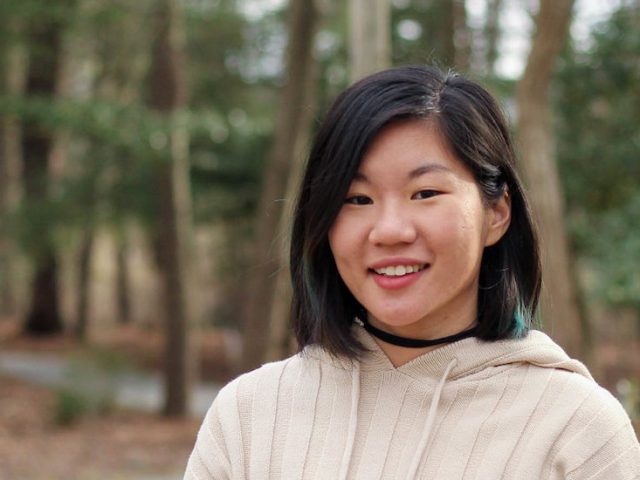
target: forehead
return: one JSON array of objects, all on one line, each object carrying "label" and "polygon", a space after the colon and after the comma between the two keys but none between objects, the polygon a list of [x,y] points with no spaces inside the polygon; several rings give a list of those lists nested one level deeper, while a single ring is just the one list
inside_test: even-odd
[{"label": "forehead", "polygon": [[421,119],[415,119],[407,121],[394,123],[386,126],[377,135],[364,155],[353,181],[368,181],[376,177],[381,180],[389,179],[398,174],[412,179],[425,175],[452,175],[472,179],[471,171],[456,157],[446,140],[432,121]]}]

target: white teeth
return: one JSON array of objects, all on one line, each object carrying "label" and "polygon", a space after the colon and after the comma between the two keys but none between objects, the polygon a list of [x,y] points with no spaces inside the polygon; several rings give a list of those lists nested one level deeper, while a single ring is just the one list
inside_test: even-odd
[{"label": "white teeth", "polygon": [[376,273],[387,276],[401,276],[412,273],[417,272],[423,269],[427,265],[423,264],[415,264],[413,265],[406,265],[390,266],[378,269],[374,269]]}]

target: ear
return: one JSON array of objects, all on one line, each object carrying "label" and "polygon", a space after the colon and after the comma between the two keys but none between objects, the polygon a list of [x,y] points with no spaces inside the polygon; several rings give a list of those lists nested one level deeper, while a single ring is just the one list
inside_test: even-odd
[{"label": "ear", "polygon": [[508,190],[507,189],[498,200],[492,202],[487,208],[487,217],[488,221],[487,226],[487,232],[485,240],[485,247],[493,245],[501,239],[507,230],[510,224],[511,214],[511,202]]}]

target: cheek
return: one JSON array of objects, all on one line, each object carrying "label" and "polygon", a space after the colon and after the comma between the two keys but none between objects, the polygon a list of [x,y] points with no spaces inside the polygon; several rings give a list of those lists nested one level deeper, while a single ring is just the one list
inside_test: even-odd
[{"label": "cheek", "polygon": [[433,223],[439,227],[436,229],[431,229],[434,241],[437,241],[442,252],[450,252],[453,257],[459,260],[466,258],[474,259],[475,257],[479,256],[483,249],[483,241],[485,234],[482,213],[474,208],[453,208],[442,211],[438,220]]},{"label": "cheek", "polygon": [[329,244],[332,252],[335,258],[342,257],[350,257],[357,246],[359,231],[357,223],[344,214],[340,214],[337,218],[329,231],[328,236]]},{"label": "cheek", "polygon": [[358,222],[354,222],[349,218],[342,215],[337,218],[328,234],[329,245],[339,274],[342,279],[349,289],[353,291],[355,287],[361,280],[363,257],[363,247],[361,239],[362,233],[362,229],[358,227]]},{"label": "cheek", "polygon": [[330,249],[335,259],[339,256],[340,252],[340,247],[343,242],[341,240],[341,234],[342,230],[340,227],[338,218],[334,223],[328,233],[328,238]]},{"label": "cheek", "polygon": [[342,277],[345,264],[351,256],[350,252],[352,249],[348,226],[340,217],[338,217],[331,228],[328,234],[329,245],[337,267]]}]

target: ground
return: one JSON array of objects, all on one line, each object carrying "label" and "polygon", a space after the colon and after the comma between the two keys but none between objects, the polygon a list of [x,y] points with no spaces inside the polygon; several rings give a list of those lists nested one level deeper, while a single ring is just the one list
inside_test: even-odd
[{"label": "ground", "polygon": [[[60,395],[53,390],[0,375],[0,480],[167,480],[180,479],[192,448],[201,419],[168,419],[161,416],[129,411],[111,411],[107,413],[83,415],[66,427],[55,422],[56,404]],[[0,323],[0,350],[28,352],[35,354],[77,355],[79,351],[96,350],[111,350],[141,368],[155,371],[161,364],[161,342],[158,334],[129,327],[123,327],[102,333],[85,346],[80,345],[70,336],[36,340],[23,337],[14,322],[4,321]],[[213,332],[204,336],[201,363],[205,379],[224,383],[233,375],[223,357],[221,336]]]},{"label": "ground", "polygon": [[156,479],[180,479],[197,432],[200,419],[172,420],[158,416],[127,412],[112,413],[105,416],[88,416],[69,426],[56,426],[52,413],[55,401],[55,393],[41,387],[37,387],[4,377],[0,377],[0,480],[77,480]]}]

